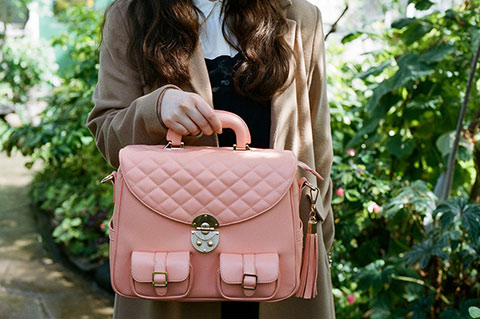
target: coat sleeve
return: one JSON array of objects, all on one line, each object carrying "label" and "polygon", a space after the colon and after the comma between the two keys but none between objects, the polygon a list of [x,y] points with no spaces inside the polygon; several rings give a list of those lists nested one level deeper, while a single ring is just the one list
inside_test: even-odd
[{"label": "coat sleeve", "polygon": [[169,88],[181,89],[175,85],[167,84],[146,95],[143,92],[143,85],[139,71],[129,64],[127,57],[128,33],[123,14],[127,11],[124,2],[116,1],[107,11],[103,33],[103,38],[100,48],[100,62],[98,80],[93,96],[94,106],[87,119],[87,127],[95,137],[97,147],[109,163],[116,169],[119,165],[118,153],[122,147],[132,144],[159,144],[163,142],[166,136],[167,128],[161,120],[160,115],[161,100],[164,92]]},{"label": "coat sleeve", "polygon": [[327,80],[325,66],[325,50],[323,24],[320,10],[316,6],[317,16],[313,43],[310,73],[309,98],[313,135],[313,143],[315,162],[315,169],[326,179],[323,181],[318,180],[317,184],[320,190],[319,201],[321,197],[321,203],[318,203],[317,208],[325,219],[322,226],[324,231],[323,235],[327,251],[331,248],[334,233],[333,220],[333,214],[331,204],[333,183],[330,175],[333,158],[333,152],[329,106],[327,98]]}]

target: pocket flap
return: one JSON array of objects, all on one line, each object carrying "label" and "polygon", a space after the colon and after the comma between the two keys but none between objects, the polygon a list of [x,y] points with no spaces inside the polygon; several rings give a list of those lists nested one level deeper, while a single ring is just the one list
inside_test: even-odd
[{"label": "pocket flap", "polygon": [[[152,283],[152,275],[155,269],[164,269],[168,278],[168,282],[180,282],[185,280],[189,277],[190,261],[190,252],[186,251],[178,252],[142,252],[134,251],[131,256],[131,270],[132,276],[135,281],[145,283],[147,282]],[[155,264],[157,263],[162,263],[161,265]]]},{"label": "pocket flap", "polygon": [[[234,254],[220,253],[220,275],[223,282],[230,284],[242,284],[244,278],[244,274],[251,275],[256,275],[257,279],[257,283],[261,284],[264,283],[271,283],[278,280],[279,270],[279,258],[277,253],[244,254]],[[246,265],[247,260],[253,260],[252,265]],[[251,268],[248,270],[244,269],[246,268]],[[253,269],[254,274],[251,274]]]}]

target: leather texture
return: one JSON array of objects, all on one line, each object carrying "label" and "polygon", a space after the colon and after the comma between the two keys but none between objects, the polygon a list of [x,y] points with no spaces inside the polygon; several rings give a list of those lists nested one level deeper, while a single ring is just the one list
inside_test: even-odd
[{"label": "leather texture", "polygon": [[[120,151],[120,167],[115,175],[114,192],[115,207],[110,227],[110,265],[112,288],[123,297],[161,300],[202,301],[237,300],[264,301],[279,301],[294,295],[299,289],[303,239],[303,226],[299,216],[299,198],[302,184],[295,179],[298,162],[293,152],[286,150],[261,149],[235,150],[229,147],[189,146],[182,149],[166,148],[162,145],[128,145]],[[204,231],[218,231],[218,244],[211,252],[205,253],[196,250],[192,234]],[[216,218],[218,225],[199,229],[191,225],[195,218],[208,214]]]},{"label": "leather texture", "polygon": [[120,170],[129,189],[136,198],[154,211],[168,218],[190,225],[194,217],[204,212],[214,215],[222,226],[241,222],[268,210],[286,194],[294,179],[297,164],[294,154],[290,151],[283,151],[253,148],[249,151],[234,151],[229,147],[186,147],[182,149],[163,150],[163,146],[136,145],[127,147],[121,150],[120,159]]}]

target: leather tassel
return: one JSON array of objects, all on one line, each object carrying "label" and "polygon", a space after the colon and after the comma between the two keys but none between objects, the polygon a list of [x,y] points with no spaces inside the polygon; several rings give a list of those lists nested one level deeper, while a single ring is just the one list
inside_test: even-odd
[{"label": "leather tassel", "polygon": [[310,216],[308,223],[308,231],[306,237],[300,276],[300,286],[297,292],[296,297],[307,299],[314,298],[317,294],[317,283],[318,261],[318,245],[317,222],[316,218],[314,216]]}]

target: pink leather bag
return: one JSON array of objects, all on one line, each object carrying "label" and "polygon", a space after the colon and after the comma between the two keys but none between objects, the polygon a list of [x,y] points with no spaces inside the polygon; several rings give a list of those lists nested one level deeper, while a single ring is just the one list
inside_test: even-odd
[{"label": "pink leather bag", "polygon": [[[297,166],[310,171],[321,179],[320,175],[296,159],[293,151],[249,148],[250,134],[244,121],[234,114],[223,111],[215,111],[225,128],[231,128],[236,132],[237,143],[235,147],[183,146],[180,136],[169,130],[167,135],[168,145],[130,145],[123,148],[119,153],[120,165],[118,171],[111,174],[102,181],[114,181],[114,213],[110,223],[110,265],[112,286],[115,292],[125,297],[165,300],[198,301],[231,300],[280,301],[296,293],[307,298],[314,296],[316,271],[316,253],[309,248],[310,260],[306,260],[301,280],[303,232],[298,210],[302,187],[309,186],[312,192],[316,189],[303,178],[299,182],[295,179]],[[309,288],[310,293],[298,292]]]}]

